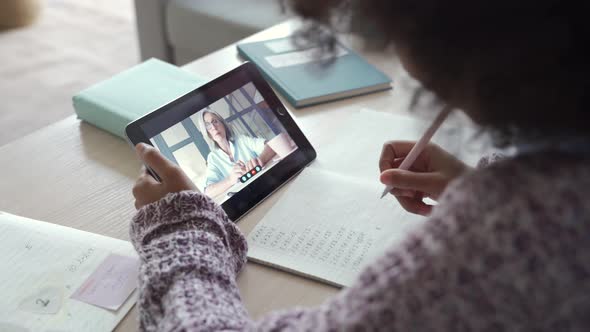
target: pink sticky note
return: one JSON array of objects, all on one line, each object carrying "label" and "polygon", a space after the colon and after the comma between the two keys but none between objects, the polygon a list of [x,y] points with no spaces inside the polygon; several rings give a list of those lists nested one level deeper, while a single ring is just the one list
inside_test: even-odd
[{"label": "pink sticky note", "polygon": [[72,294],[71,298],[97,306],[116,311],[125,301],[137,286],[137,280],[139,265],[139,260],[136,258],[128,257],[115,254],[110,254],[96,269],[80,287]]}]

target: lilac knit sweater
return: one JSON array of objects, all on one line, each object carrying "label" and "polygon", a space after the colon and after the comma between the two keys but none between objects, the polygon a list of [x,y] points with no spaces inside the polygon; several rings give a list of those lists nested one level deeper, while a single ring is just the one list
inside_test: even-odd
[{"label": "lilac knit sweater", "polygon": [[246,261],[247,244],[243,236],[220,208],[202,194],[191,192],[174,193],[141,209],[133,219],[131,226],[131,239],[141,258],[139,309],[141,331],[294,330],[321,331],[325,330],[452,331],[590,331],[590,161],[562,156],[543,156],[537,155],[505,160],[474,171],[453,182],[446,191],[427,222],[400,245],[393,247],[362,272],[355,283],[321,305],[311,308],[298,308],[270,313],[255,322],[249,317],[240,297],[235,278]]}]

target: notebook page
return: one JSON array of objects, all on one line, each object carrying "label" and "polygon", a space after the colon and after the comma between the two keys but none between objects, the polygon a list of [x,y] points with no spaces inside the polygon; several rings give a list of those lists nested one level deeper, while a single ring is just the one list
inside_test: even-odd
[{"label": "notebook page", "polygon": [[378,199],[382,188],[379,184],[314,168],[307,168],[294,180],[288,190],[258,224],[248,236],[249,251],[248,257],[252,260],[271,265],[340,286],[349,286],[364,266],[387,248],[404,238],[413,228],[418,227],[425,218],[405,212],[393,198]]},{"label": "notebook page", "polygon": [[70,299],[70,297],[106,257],[112,253],[135,258],[136,254],[130,243],[49,223],[38,221],[0,212],[0,251],[2,255],[0,262],[0,287],[3,295],[0,299],[0,330],[31,331],[111,331],[135,303],[136,297],[135,291],[117,311],[106,310],[86,303]]}]

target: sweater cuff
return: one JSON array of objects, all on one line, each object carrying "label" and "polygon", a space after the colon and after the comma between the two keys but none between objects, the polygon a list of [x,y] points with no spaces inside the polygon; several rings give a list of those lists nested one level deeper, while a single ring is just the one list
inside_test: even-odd
[{"label": "sweater cuff", "polygon": [[245,258],[247,250],[247,245],[244,237],[234,223],[230,221],[223,209],[206,195],[193,191],[184,191],[175,193],[170,193],[158,201],[142,207],[132,219],[130,230],[130,240],[140,255],[144,252],[144,248],[148,247],[151,241],[167,234],[191,230],[204,231],[216,235],[233,254]]}]

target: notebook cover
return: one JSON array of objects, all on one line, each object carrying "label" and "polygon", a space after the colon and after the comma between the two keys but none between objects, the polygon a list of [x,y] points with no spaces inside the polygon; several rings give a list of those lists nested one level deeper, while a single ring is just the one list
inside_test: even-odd
[{"label": "notebook cover", "polygon": [[[370,64],[366,60],[350,49],[342,45],[338,44],[346,53],[326,66],[322,66],[319,61],[313,61],[281,66],[272,65],[268,57],[291,54],[307,50],[288,46],[284,44],[290,41],[290,37],[256,42],[238,44],[237,48],[240,55],[247,60],[253,62],[278,91],[294,106],[300,107],[362,94],[391,88],[391,79],[386,75]],[[281,47],[274,47],[278,43],[283,43]]]},{"label": "notebook cover", "polygon": [[76,113],[79,118],[95,126],[125,139],[125,128],[128,123],[168,103],[206,83],[206,80],[188,72],[178,67],[156,59],[150,59],[82,91],[73,97],[73,105]]}]

